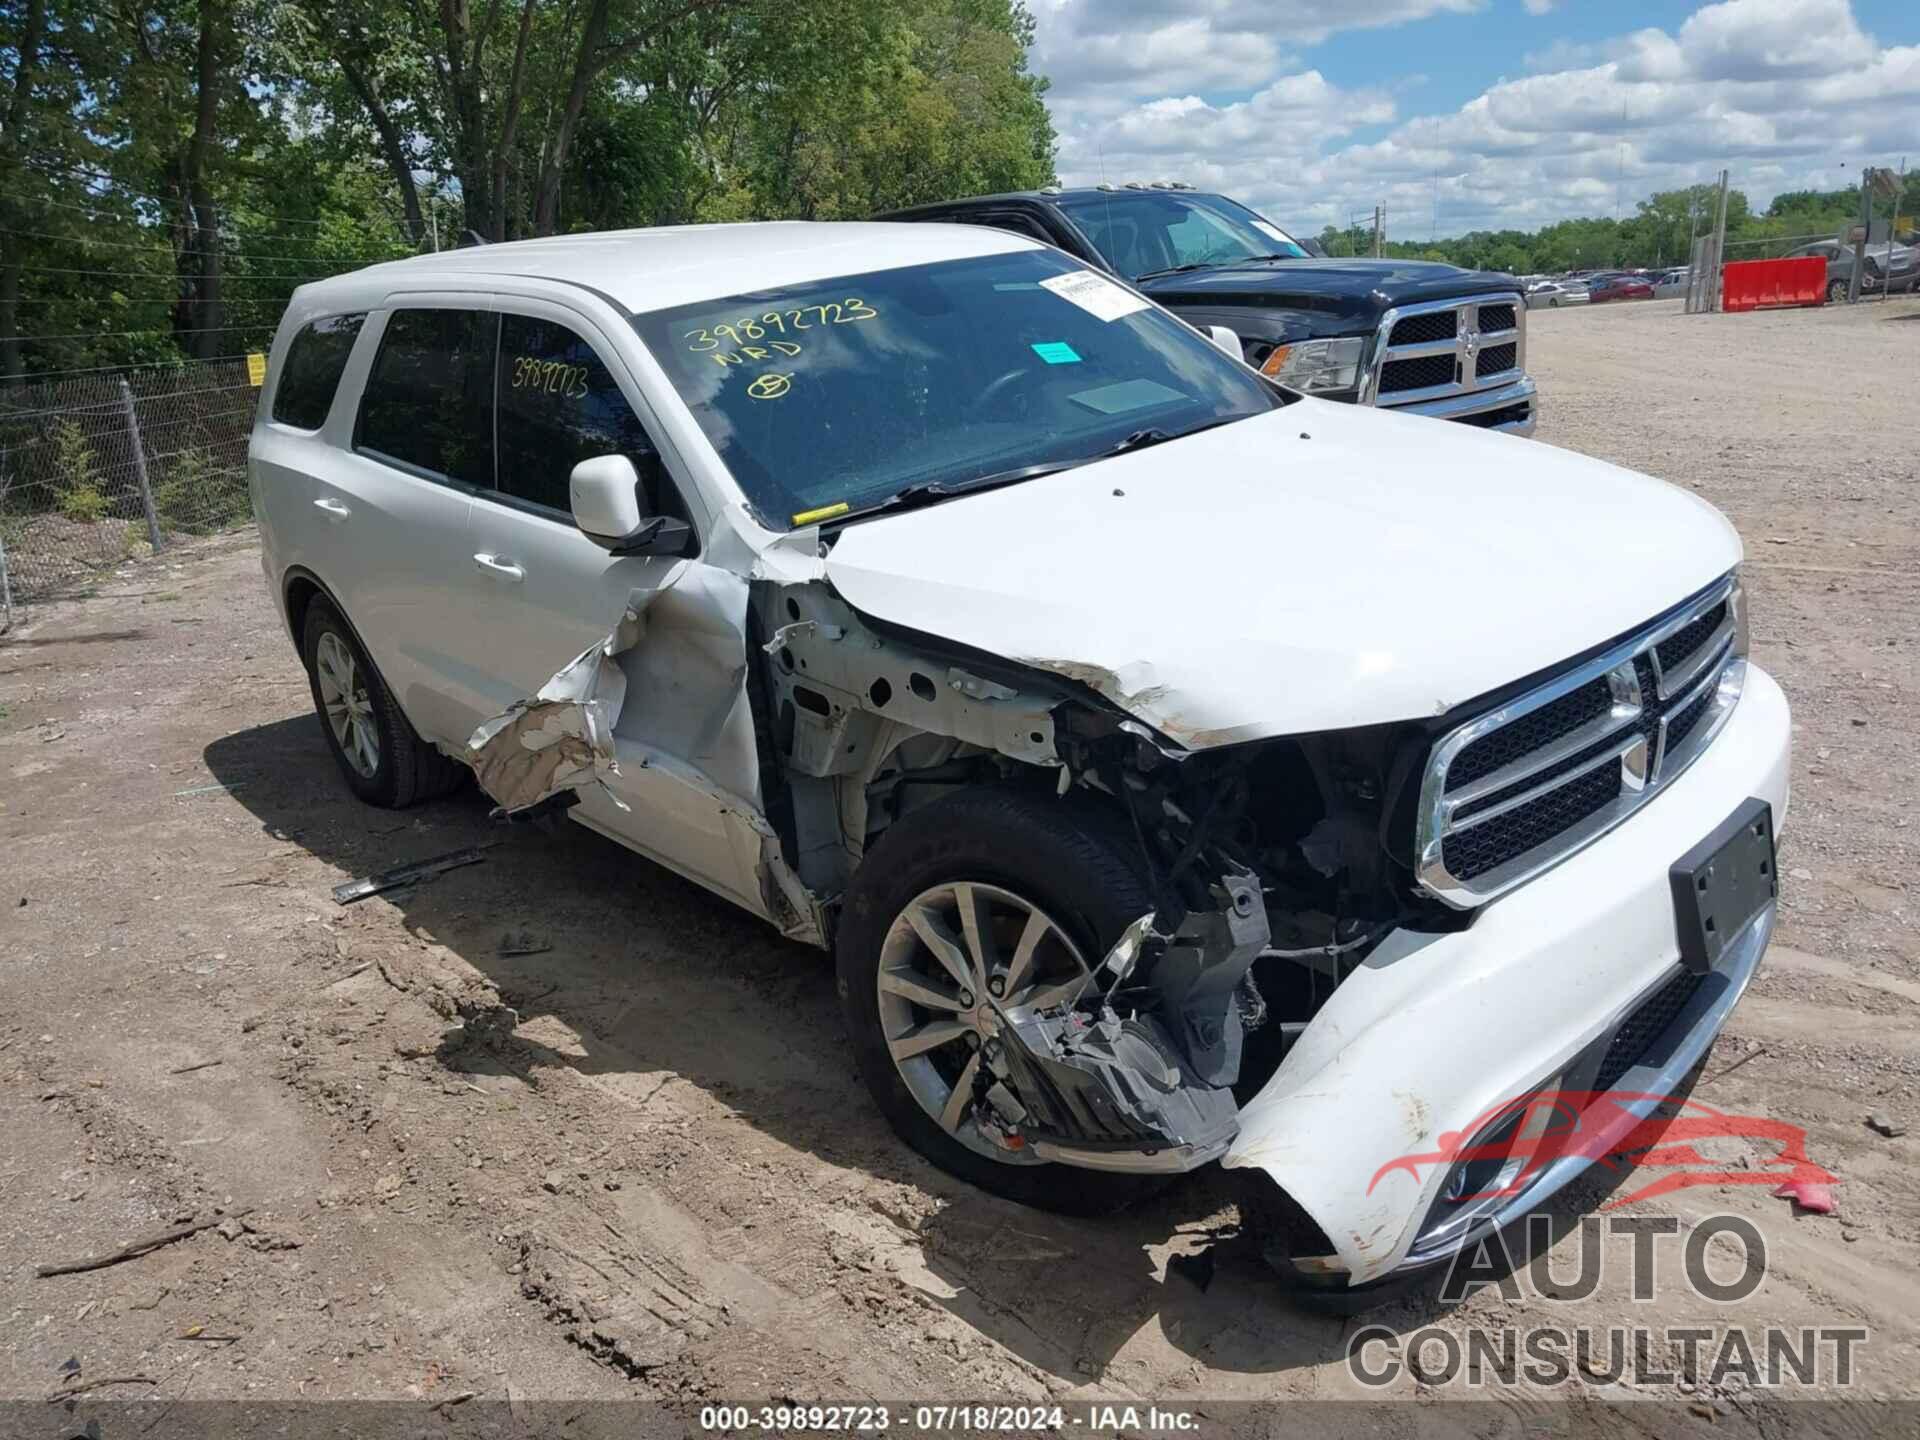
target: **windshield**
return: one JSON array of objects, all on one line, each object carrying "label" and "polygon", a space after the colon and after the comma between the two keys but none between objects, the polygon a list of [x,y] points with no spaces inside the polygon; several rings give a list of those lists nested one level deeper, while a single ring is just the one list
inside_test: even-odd
[{"label": "windshield", "polygon": [[1037,250],[856,275],[637,315],[632,322],[753,506],[769,524],[799,526],[871,508],[911,485],[961,486],[1009,471],[1097,458],[1146,429],[1171,435],[1271,411],[1285,398],[1174,316],[1054,251]]},{"label": "windshield", "polygon": [[1062,197],[1056,202],[1116,272],[1132,278],[1184,267],[1208,267],[1262,258],[1307,258],[1307,252],[1281,229],[1237,202],[1215,195],[1159,191],[1113,191]]}]

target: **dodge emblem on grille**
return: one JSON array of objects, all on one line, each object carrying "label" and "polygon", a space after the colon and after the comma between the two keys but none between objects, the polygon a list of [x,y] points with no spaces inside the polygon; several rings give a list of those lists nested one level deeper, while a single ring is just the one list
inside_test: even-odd
[{"label": "dodge emblem on grille", "polygon": [[1477,328],[1468,328],[1463,333],[1461,339],[1461,348],[1462,358],[1468,369],[1468,373],[1472,373],[1472,367],[1481,345],[1481,335]]}]

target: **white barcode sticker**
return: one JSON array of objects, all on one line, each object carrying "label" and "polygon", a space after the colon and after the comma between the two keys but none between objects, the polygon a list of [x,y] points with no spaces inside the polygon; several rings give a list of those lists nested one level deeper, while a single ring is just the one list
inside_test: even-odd
[{"label": "white barcode sticker", "polygon": [[1149,307],[1150,302],[1092,271],[1084,270],[1039,281],[1041,287],[1103,321],[1110,322]]}]

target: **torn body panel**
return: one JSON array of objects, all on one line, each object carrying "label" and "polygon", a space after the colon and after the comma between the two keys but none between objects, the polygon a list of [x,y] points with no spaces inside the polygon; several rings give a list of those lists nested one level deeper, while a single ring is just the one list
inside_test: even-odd
[{"label": "torn body panel", "polygon": [[[468,758],[483,789],[508,813],[526,810],[561,793],[589,786],[606,787],[606,778],[619,774],[613,731],[624,705],[628,679],[618,657],[631,649],[643,633],[645,612],[661,591],[635,591],[609,635],[562,667],[534,696],[514,703],[507,711],[482,723],[467,741]],[[627,806],[609,792],[616,805]]]}]

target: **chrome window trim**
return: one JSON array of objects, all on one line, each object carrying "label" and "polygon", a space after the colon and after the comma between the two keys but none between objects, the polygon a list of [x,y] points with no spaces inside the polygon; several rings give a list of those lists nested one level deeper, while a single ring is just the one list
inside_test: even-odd
[{"label": "chrome window trim", "polygon": [[[1415,842],[1415,870],[1419,888],[1457,909],[1471,909],[1488,902],[1563,861],[1615,827],[1677,777],[1705,749],[1729,718],[1745,683],[1747,628],[1744,595],[1735,572],[1604,652],[1445,734],[1431,749],[1421,784]],[[1578,778],[1612,759],[1622,766],[1620,796],[1546,842],[1468,881],[1446,870],[1443,852],[1446,839]],[[1725,600],[1730,614],[1695,653],[1709,658],[1675,672],[1691,684],[1677,700],[1661,696],[1665,706],[1652,754],[1636,730],[1589,763],[1508,800],[1455,822],[1460,807],[1538,774],[1639,721],[1651,697],[1642,694],[1633,661],[1648,655],[1658,683],[1656,646]],[[1451,764],[1470,744],[1601,677],[1608,677],[1614,700],[1606,715],[1450,794],[1446,787]],[[1673,754],[1667,748],[1668,722],[1704,692],[1715,696],[1707,712]]]},{"label": "chrome window trim", "polygon": [[[1442,399],[1474,395],[1501,386],[1526,371],[1526,342],[1525,300],[1518,292],[1498,292],[1486,295],[1421,303],[1389,309],[1381,317],[1373,340],[1371,358],[1362,376],[1357,403],[1392,409]],[[1379,389],[1385,365],[1391,362],[1452,354],[1459,360],[1458,381],[1383,395]],[[1406,318],[1449,311],[1457,312],[1456,334],[1447,340],[1390,346],[1393,327]],[[1477,375],[1478,356],[1483,349],[1511,342],[1516,346],[1516,363],[1507,370],[1485,376]],[[1478,316],[1484,307],[1512,305],[1515,323],[1510,328],[1482,332]]]}]

